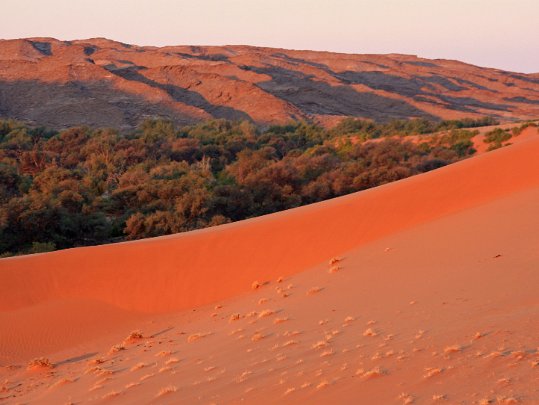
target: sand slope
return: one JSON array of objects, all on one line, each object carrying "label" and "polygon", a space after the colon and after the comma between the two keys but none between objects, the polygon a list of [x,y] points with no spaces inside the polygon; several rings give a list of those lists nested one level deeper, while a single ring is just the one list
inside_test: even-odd
[{"label": "sand slope", "polygon": [[[8,379],[0,396],[25,395],[23,399],[59,403],[66,400],[100,401],[109,396],[121,403],[238,403],[243,399],[248,403],[432,403],[435,399],[449,403],[538,402],[539,301],[537,295],[539,256],[539,216],[536,209],[539,198],[539,137],[528,136],[520,143],[420,176],[364,192],[299,209],[203,231],[143,241],[2,260],[0,264],[1,365],[0,376]],[[25,371],[24,362],[37,354],[36,347],[59,366],[51,370]],[[125,343],[127,350],[108,354],[111,344],[120,343],[135,326],[143,331],[145,338]],[[329,274],[327,260],[341,255],[340,270]],[[102,358],[101,370],[86,372],[95,358]],[[248,294],[254,280],[269,283]],[[79,319],[78,333],[71,333],[73,316]],[[156,398],[162,388],[171,390]]]}]

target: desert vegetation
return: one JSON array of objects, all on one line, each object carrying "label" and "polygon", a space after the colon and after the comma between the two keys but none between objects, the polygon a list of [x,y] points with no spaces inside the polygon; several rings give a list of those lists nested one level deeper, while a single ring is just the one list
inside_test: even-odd
[{"label": "desert vegetation", "polygon": [[[463,128],[494,124],[493,119],[432,122],[424,120],[393,121],[383,124],[349,118],[331,130],[303,122],[260,128],[246,121],[215,120],[180,128],[165,120],[147,120],[136,130],[124,134],[116,130],[75,127],[59,131],[33,127],[14,121],[0,121],[0,254],[4,256],[43,252],[77,246],[84,246],[177,233],[240,220],[320,201],[376,186],[441,167],[475,153],[471,139],[477,133]],[[440,131],[440,133],[423,141],[409,141],[406,136]],[[497,133],[489,136],[496,145],[500,138]]]}]

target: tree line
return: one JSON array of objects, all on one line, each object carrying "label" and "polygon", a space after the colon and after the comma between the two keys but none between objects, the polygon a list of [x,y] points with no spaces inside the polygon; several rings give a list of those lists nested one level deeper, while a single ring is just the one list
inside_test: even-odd
[{"label": "tree line", "polygon": [[[31,126],[11,120],[0,121],[0,255],[6,256],[150,237],[192,230],[258,216],[324,200],[387,183],[444,166],[474,153],[472,138],[475,133],[462,128],[491,124],[491,119],[433,122],[422,120],[396,121],[382,124],[361,120],[346,120],[331,130],[303,122],[260,128],[247,121],[214,120],[180,128],[166,120],[146,120],[135,130],[125,133],[116,130],[75,127],[60,131]],[[434,129],[446,132],[423,142],[410,142],[404,136]],[[404,135],[396,138],[388,135]]]}]

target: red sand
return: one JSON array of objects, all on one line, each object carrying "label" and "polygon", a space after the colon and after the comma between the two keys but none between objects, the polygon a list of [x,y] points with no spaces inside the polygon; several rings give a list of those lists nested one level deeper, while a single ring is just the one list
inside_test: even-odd
[{"label": "red sand", "polygon": [[[536,203],[539,198],[539,138],[531,127],[520,143],[410,179],[314,205],[207,230],[141,241],[0,260],[0,366],[44,355],[57,363],[83,355],[100,356],[114,373],[95,390],[90,390],[97,378],[84,374],[85,361],[73,361],[33,376],[19,368],[0,370],[0,377],[9,378],[4,392],[21,395],[23,400],[100,400],[111,390],[118,391],[117,402],[148,403],[166,385],[178,388],[157,400],[213,403],[257,402],[326,403],[432,403],[435,395],[442,395],[450,403],[480,403],[484,401],[539,403],[537,384],[538,311],[539,217]],[[134,325],[157,336],[107,358],[107,348],[125,338]],[[166,360],[154,356],[160,350],[176,351],[180,362],[158,373]],[[147,371],[154,375],[133,388],[124,386],[146,374],[144,367],[139,371],[128,371],[139,362],[147,362]],[[342,270],[331,275],[326,271],[328,259],[343,254]],[[77,380],[61,388],[45,388],[68,375]],[[212,333],[193,343],[187,343],[188,334]],[[245,296],[254,281],[271,283]],[[277,313],[262,318],[248,313],[266,309]],[[206,305],[218,301],[225,307],[215,311]],[[312,348],[320,340],[327,341],[322,351]],[[241,315],[240,321],[227,321],[234,312]],[[370,327],[377,336],[363,336]],[[279,276],[285,276],[284,284],[274,283]],[[268,298],[267,303],[257,304],[259,298]],[[313,286],[322,290],[308,295]],[[276,318],[290,319],[274,324]],[[328,318],[327,326],[318,323]]]}]

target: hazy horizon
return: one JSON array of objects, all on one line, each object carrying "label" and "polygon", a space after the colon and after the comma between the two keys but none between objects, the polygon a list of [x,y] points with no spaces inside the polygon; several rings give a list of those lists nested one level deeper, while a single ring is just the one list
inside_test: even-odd
[{"label": "hazy horizon", "polygon": [[335,0],[331,2],[318,0],[277,0],[270,2],[239,0],[200,0],[196,2],[180,0],[118,0],[112,3],[105,0],[81,1],[55,0],[3,0],[1,8],[9,17],[0,28],[0,38],[53,37],[62,40],[84,39],[94,37],[103,37],[131,44],[152,46],[181,45],[242,45],[352,53],[386,54],[390,53],[411,54],[426,58],[455,59],[476,65],[529,73],[539,73],[539,54],[534,39],[539,38],[539,24],[535,21],[539,11],[539,3],[531,0],[510,1],[506,0],[468,0],[440,1],[414,0],[404,1],[396,0],[374,1]]}]

